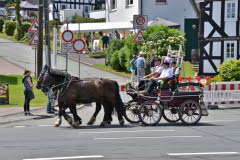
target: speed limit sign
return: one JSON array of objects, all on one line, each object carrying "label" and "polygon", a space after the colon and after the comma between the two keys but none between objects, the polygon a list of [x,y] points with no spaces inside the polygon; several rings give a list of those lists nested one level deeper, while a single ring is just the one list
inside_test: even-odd
[{"label": "speed limit sign", "polygon": [[149,18],[145,15],[134,15],[133,20],[134,18],[133,23],[133,29],[146,29],[147,27],[148,19],[146,18]]}]

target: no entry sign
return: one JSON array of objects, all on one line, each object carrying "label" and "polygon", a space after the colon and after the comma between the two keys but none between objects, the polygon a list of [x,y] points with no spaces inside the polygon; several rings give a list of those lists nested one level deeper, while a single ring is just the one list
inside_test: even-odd
[{"label": "no entry sign", "polygon": [[133,28],[136,29],[146,29],[147,27],[148,20],[146,15],[134,15],[133,20]]},{"label": "no entry sign", "polygon": [[73,49],[77,52],[81,52],[85,49],[86,45],[86,43],[81,39],[76,39],[73,43]]},{"label": "no entry sign", "polygon": [[73,40],[74,36],[73,32],[69,30],[65,30],[62,34],[62,37],[63,41],[67,42],[71,42]]}]

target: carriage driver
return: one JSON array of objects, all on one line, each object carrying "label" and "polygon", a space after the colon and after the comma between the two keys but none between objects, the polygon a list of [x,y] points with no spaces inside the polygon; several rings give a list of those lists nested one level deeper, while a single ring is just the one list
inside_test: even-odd
[{"label": "carriage driver", "polygon": [[169,69],[169,65],[171,65],[167,62],[164,62],[163,65],[163,71],[162,71],[160,76],[158,77],[153,77],[148,83],[147,87],[147,91],[146,91],[145,95],[149,95],[155,86],[157,86],[157,82],[167,80],[173,77],[173,73],[171,69],[170,67]]},{"label": "carriage driver", "polygon": [[[158,77],[159,77],[159,76],[163,70],[163,67],[161,65],[161,60],[160,58],[156,58],[155,57],[154,62],[155,67],[152,73],[143,77],[143,78]],[[142,90],[146,88],[145,84],[146,85],[149,81],[150,80],[142,80],[139,82],[138,89],[141,90]]]}]

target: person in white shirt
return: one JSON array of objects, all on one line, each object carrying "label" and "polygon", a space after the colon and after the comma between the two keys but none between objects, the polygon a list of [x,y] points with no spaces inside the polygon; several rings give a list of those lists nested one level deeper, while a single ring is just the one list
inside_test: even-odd
[{"label": "person in white shirt", "polygon": [[160,76],[159,77],[155,77],[150,80],[147,87],[146,95],[149,95],[153,89],[157,84],[157,83],[160,79],[162,81],[167,80],[173,77],[172,71],[170,67],[169,69],[169,65],[171,65],[167,62],[164,62],[163,65],[163,69]]}]

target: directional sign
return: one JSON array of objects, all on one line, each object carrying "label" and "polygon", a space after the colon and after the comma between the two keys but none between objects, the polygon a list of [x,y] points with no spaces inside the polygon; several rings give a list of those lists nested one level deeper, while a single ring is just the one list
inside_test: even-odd
[{"label": "directional sign", "polygon": [[146,29],[147,28],[148,18],[146,15],[134,15],[133,20],[133,28],[136,29]]},{"label": "directional sign", "polygon": [[73,40],[74,36],[73,32],[69,30],[65,30],[62,34],[62,37],[63,41],[67,42],[71,42]]},{"label": "directional sign", "polygon": [[39,25],[37,20],[34,20],[34,21],[30,27],[28,31],[29,32],[38,32],[38,29]]},{"label": "directional sign", "polygon": [[61,46],[61,52],[64,53],[73,53],[74,51],[72,45],[72,43],[62,43]]},{"label": "directional sign", "polygon": [[73,49],[77,52],[81,52],[85,49],[86,45],[86,43],[81,39],[76,39],[73,43]]},{"label": "directional sign", "polygon": [[29,44],[30,45],[38,45],[38,33],[35,33],[32,38]]},{"label": "directional sign", "polygon": [[144,42],[144,39],[142,31],[140,30],[137,34],[133,41],[136,42]]}]

